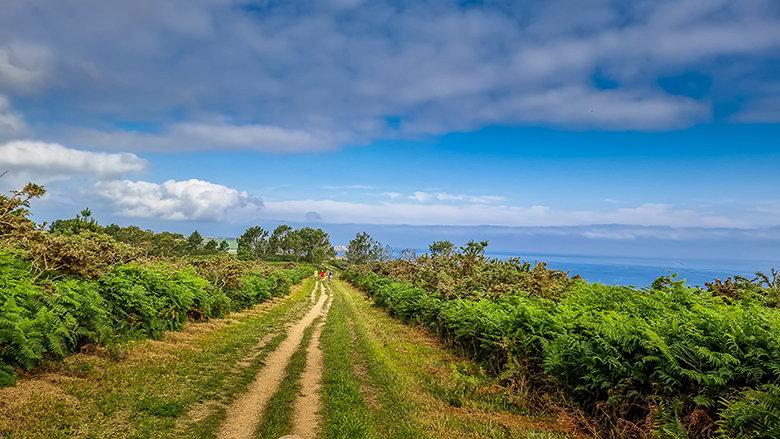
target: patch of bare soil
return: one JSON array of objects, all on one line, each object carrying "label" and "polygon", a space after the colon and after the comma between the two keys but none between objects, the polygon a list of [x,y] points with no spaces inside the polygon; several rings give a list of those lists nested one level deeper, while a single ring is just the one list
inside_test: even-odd
[{"label": "patch of bare soil", "polygon": [[268,402],[276,391],[285,375],[287,364],[299,345],[303,337],[305,329],[321,314],[328,295],[322,294],[318,302],[305,314],[303,318],[289,329],[287,337],[276,350],[269,354],[264,365],[258,373],[255,379],[248,387],[246,392],[231,403],[227,410],[226,417],[217,434],[218,439],[252,439],[259,423],[264,409]]}]

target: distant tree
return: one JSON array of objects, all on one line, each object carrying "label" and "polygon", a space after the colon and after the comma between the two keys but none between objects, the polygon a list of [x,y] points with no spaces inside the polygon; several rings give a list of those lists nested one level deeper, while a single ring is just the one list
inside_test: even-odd
[{"label": "distant tree", "polygon": [[156,255],[165,256],[173,256],[186,254],[188,250],[188,240],[181,234],[169,232],[160,232],[162,233],[155,234],[152,241],[152,253]]},{"label": "distant tree", "polygon": [[218,251],[221,253],[228,253],[230,247],[227,241],[223,240],[219,243]]},{"label": "distant tree", "polygon": [[436,241],[429,245],[429,250],[432,257],[443,256],[450,256],[454,251],[455,247],[453,243],[449,241],[443,240],[441,241]]},{"label": "distant tree", "polygon": [[268,245],[268,232],[259,226],[254,226],[247,229],[237,240],[238,245],[237,256],[242,259],[259,259],[267,255]]},{"label": "distant tree", "polygon": [[488,241],[481,241],[477,242],[472,240],[467,242],[465,246],[461,247],[461,252],[465,257],[475,259],[483,259],[485,251],[488,245]]},{"label": "distant tree", "polygon": [[195,254],[200,252],[203,250],[204,240],[203,236],[197,231],[194,231],[187,239],[187,252],[191,254]]},{"label": "distant tree", "polygon": [[219,245],[216,240],[212,239],[211,239],[207,241],[203,247],[203,252],[206,254],[214,254],[218,253],[218,245]]},{"label": "distant tree", "polygon": [[290,239],[290,234],[294,229],[288,225],[280,225],[274,229],[269,238],[269,254],[285,258],[291,256],[292,250]]},{"label": "distant tree", "polygon": [[72,235],[80,233],[84,231],[95,232],[102,232],[102,228],[92,216],[92,212],[89,208],[85,208],[73,218],[67,219],[60,219],[53,221],[49,229],[50,232],[59,234]]},{"label": "distant tree", "polygon": [[346,258],[350,263],[359,264],[370,262],[386,260],[389,256],[389,248],[383,246],[369,235],[364,232],[359,232],[348,244],[346,254]]},{"label": "distant tree", "polygon": [[399,259],[408,261],[413,262],[417,259],[417,254],[415,249],[410,248],[402,249]]},{"label": "distant tree", "polygon": [[466,245],[460,248],[461,252],[459,256],[461,267],[465,275],[472,275],[478,268],[484,264],[485,260],[484,254],[488,245],[488,241],[475,241],[471,240],[466,243]]},{"label": "distant tree", "polygon": [[301,259],[307,262],[320,263],[335,256],[335,250],[329,240],[329,235],[320,228],[305,227],[291,232],[297,236],[296,242]]}]

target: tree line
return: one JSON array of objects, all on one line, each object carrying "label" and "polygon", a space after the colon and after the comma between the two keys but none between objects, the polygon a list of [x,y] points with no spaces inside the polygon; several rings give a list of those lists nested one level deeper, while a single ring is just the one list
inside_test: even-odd
[{"label": "tree line", "polygon": [[336,253],[329,236],[326,232],[319,228],[306,227],[295,229],[288,225],[279,225],[271,233],[259,226],[249,227],[237,240],[238,247],[237,256],[241,259],[257,259],[319,263],[335,257]]},{"label": "tree line", "polygon": [[129,226],[122,226],[115,224],[104,226],[100,225],[92,216],[91,210],[86,208],[73,218],[55,220],[49,227],[49,232],[56,235],[77,235],[85,232],[105,234],[120,242],[133,246],[147,256],[155,256],[168,257],[192,255],[207,255],[224,254],[228,252],[230,246],[226,240],[206,239],[196,230],[188,236],[179,233],[169,232],[156,232],[133,225]]}]

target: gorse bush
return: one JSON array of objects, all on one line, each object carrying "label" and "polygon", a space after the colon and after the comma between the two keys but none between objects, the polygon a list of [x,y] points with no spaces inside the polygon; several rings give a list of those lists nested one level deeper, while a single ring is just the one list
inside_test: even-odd
[{"label": "gorse bush", "polygon": [[[765,416],[777,405],[777,388],[770,386],[780,384],[780,313],[756,300],[746,299],[729,303],[709,293],[673,281],[659,289],[640,290],[627,287],[615,287],[576,281],[559,297],[550,299],[518,291],[495,298],[447,299],[444,295],[352,267],[344,276],[373,297],[376,303],[404,320],[427,326],[451,343],[488,365],[493,372],[507,378],[555,385],[587,412],[609,424],[618,419],[644,425],[654,423],[652,408],[661,404],[675,407],[673,421],[682,425],[694,418],[716,419],[723,412],[720,424],[723,434],[738,426],[745,431],[741,437],[767,437],[757,433],[770,424],[777,428],[777,417]],[[734,402],[724,409],[723,397],[737,394],[742,388],[757,388],[770,385],[760,394],[751,393],[747,397],[762,401],[754,410],[748,403]],[[686,425],[689,433],[696,433],[691,425]]]}]

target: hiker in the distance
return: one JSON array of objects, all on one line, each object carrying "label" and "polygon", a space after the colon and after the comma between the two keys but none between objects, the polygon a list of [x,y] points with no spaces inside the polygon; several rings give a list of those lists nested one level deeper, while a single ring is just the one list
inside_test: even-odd
[{"label": "hiker in the distance", "polygon": [[329,270],[327,273],[329,283],[330,282],[332,282],[332,275],[333,275],[332,271]]}]

